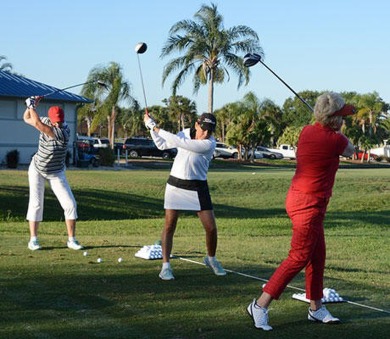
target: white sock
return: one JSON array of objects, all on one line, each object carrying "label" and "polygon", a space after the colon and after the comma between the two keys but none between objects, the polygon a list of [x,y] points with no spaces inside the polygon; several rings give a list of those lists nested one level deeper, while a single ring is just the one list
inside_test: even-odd
[{"label": "white sock", "polygon": [[70,242],[74,242],[76,240],[75,237],[68,237],[68,241]]},{"label": "white sock", "polygon": [[37,239],[38,241],[37,236],[32,236],[31,238],[30,236],[30,241],[37,241]]},{"label": "white sock", "polygon": [[171,268],[170,263],[171,262],[164,262],[162,266],[162,269],[170,269]]},{"label": "white sock", "polygon": [[208,256],[209,262],[215,263],[214,262],[216,261],[216,257],[214,256]]}]

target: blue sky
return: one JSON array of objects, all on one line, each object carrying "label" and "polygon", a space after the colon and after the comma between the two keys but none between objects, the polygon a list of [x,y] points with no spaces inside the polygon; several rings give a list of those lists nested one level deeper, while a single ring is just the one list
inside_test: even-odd
[{"label": "blue sky", "polygon": [[[163,68],[170,58],[160,59],[161,50],[167,39],[169,30],[173,24],[183,19],[192,19],[195,12],[204,4],[210,4],[210,1],[158,0],[141,1],[128,0],[94,1],[44,0],[7,0],[1,4],[0,39],[0,55],[4,55],[13,65],[15,71],[29,78],[60,88],[84,82],[93,67],[115,61],[122,66],[126,78],[132,85],[132,93],[143,105],[143,97],[135,47],[138,42],[147,42],[148,51],[140,56],[148,105],[162,105],[162,100],[170,96],[170,77],[163,88],[161,81]],[[355,91],[362,94],[377,91],[384,101],[390,103],[390,46],[389,42],[390,22],[390,2],[385,0],[360,1],[344,0],[315,1],[303,0],[246,1],[220,0],[214,2],[223,16],[225,28],[246,24],[258,33],[265,55],[265,62],[296,91],[311,90]],[[250,84],[237,90],[237,78],[232,76],[230,82],[215,87],[215,110],[227,103],[242,99],[247,92],[252,91],[261,99],[269,98],[279,105],[294,95],[262,65],[251,68],[252,74]],[[207,87],[202,87],[197,95],[193,94],[190,76],[177,93],[195,100],[199,113],[207,110]],[[76,88],[73,92],[78,93],[81,88]]]}]

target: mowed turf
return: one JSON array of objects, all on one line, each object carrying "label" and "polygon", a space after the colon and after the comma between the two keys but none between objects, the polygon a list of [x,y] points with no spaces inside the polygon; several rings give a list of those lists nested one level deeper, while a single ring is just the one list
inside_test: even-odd
[{"label": "mowed turf", "polygon": [[[292,299],[292,294],[301,291],[288,287],[279,301],[272,303],[270,311],[270,323],[275,329],[271,332],[256,330],[246,312],[246,307],[260,292],[263,281],[255,278],[268,279],[276,267],[287,256],[291,234],[291,226],[284,209],[284,200],[294,169],[268,166],[213,166],[208,176],[219,230],[218,257],[226,269],[242,274],[230,273],[225,277],[217,277],[201,263],[205,252],[204,232],[197,218],[191,213],[183,213],[175,237],[172,263],[176,280],[168,282],[158,279],[162,260],[145,260],[133,256],[141,247],[159,241],[163,222],[163,203],[164,187],[169,171],[169,164],[160,168],[117,170],[68,170],[67,175],[78,203],[80,218],[77,227],[78,240],[86,246],[87,256],[82,252],[66,249],[66,235],[62,212],[53,194],[47,189],[44,221],[40,228],[40,241],[44,249],[36,252],[27,251],[28,229],[25,217],[28,199],[27,170],[0,170],[0,338],[258,338],[388,338],[390,325],[390,254],[389,243],[390,171],[389,167],[374,169],[340,169],[326,219],[327,256],[325,287],[333,288],[345,298],[359,305],[347,303],[328,305],[331,312],[342,319],[342,325],[321,325],[307,321],[308,304]],[[302,272],[291,283],[292,287],[304,289],[304,277]],[[379,308],[374,310],[363,306]]]}]

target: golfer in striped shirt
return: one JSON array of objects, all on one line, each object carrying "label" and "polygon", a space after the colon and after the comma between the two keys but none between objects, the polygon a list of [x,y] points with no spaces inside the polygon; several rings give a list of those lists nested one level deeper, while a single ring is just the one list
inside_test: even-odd
[{"label": "golfer in striped shirt", "polygon": [[69,249],[79,250],[83,248],[78,242],[75,237],[76,222],[77,216],[77,205],[65,175],[65,162],[70,132],[70,129],[64,121],[64,112],[62,108],[58,106],[53,106],[49,108],[48,117],[39,117],[35,109],[40,98],[32,97],[26,100],[27,107],[24,113],[23,118],[26,123],[36,128],[40,133],[38,151],[33,157],[28,170],[29,186],[29,202],[27,215],[30,231],[30,240],[27,247],[32,251],[42,249],[37,239],[39,225],[43,218],[44,196],[45,182],[48,181],[61,206],[64,211],[65,221],[67,229],[68,237],[67,245]]},{"label": "golfer in striped shirt", "polygon": [[215,257],[217,245],[217,228],[207,182],[207,172],[216,146],[216,142],[212,134],[216,126],[216,120],[214,115],[209,113],[203,113],[192,128],[185,129],[176,135],[159,128],[147,112],[144,117],[146,127],[150,129],[151,135],[157,147],[162,150],[164,149],[177,148],[177,153],[166,186],[164,203],[165,213],[165,224],[162,234],[162,242],[163,264],[159,277],[163,280],[174,280],[170,259],[173,243],[173,238],[180,210],[188,210],[196,212],[206,232],[206,239],[207,255],[204,259],[204,263],[219,277],[227,274]]}]

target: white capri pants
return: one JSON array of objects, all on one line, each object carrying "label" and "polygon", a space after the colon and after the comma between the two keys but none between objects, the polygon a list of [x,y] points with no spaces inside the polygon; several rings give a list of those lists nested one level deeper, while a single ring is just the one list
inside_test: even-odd
[{"label": "white capri pants", "polygon": [[77,205],[74,197],[66,178],[64,170],[58,173],[52,174],[42,174],[37,171],[32,160],[28,173],[29,183],[29,202],[26,220],[31,221],[35,221],[39,222],[43,220],[44,199],[45,185],[45,181],[48,181],[52,190],[64,211],[65,219],[72,220],[77,220]]}]

